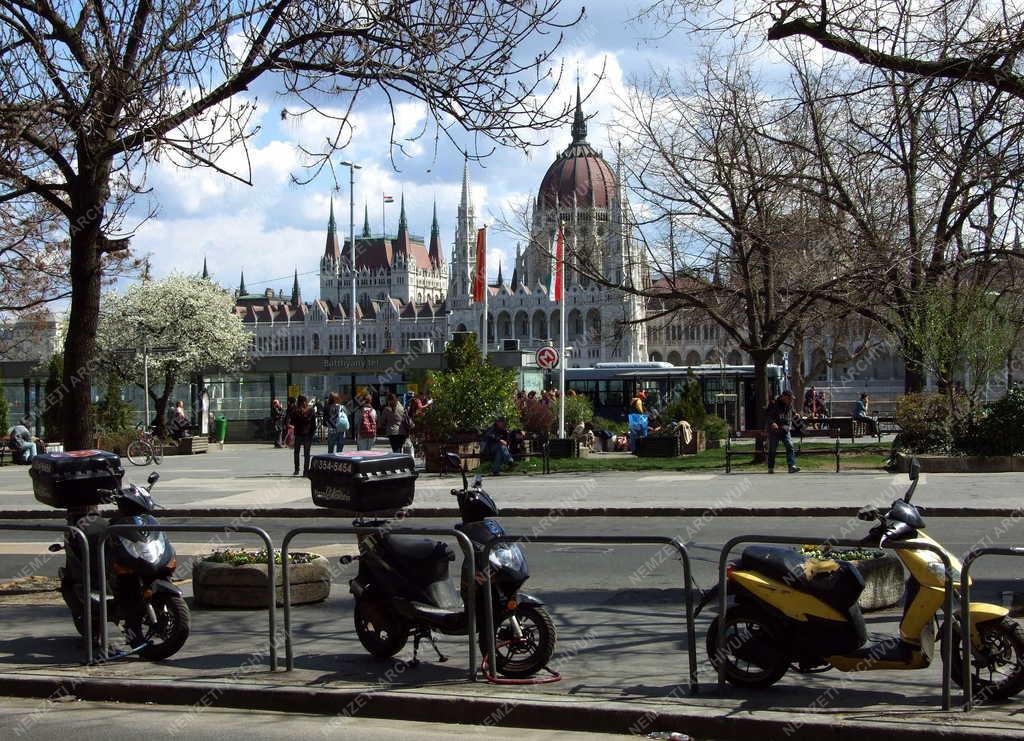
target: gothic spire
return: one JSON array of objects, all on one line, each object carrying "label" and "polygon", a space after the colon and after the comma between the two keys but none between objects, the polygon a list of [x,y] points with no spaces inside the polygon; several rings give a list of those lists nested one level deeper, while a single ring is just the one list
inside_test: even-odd
[{"label": "gothic spire", "polygon": [[244,269],[241,273],[241,277],[240,284],[238,290],[238,296],[243,296],[247,293],[245,284],[244,279]]},{"label": "gothic spire", "polygon": [[404,191],[401,196],[399,224],[398,228],[400,232],[407,230],[407,223],[404,202]]},{"label": "gothic spire", "polygon": [[361,237],[369,239],[371,235],[368,213],[368,205],[364,203],[364,223]]},{"label": "gothic spire", "polygon": [[521,252],[520,245],[517,241],[516,250],[516,254],[510,288],[514,292],[518,289],[520,281],[519,274],[519,267],[521,259]]},{"label": "gothic spire", "polygon": [[580,89],[578,80],[577,79],[576,94],[576,100],[574,118],[571,131],[573,143],[585,142],[587,134],[587,127],[585,118],[582,110]]},{"label": "gothic spire", "polygon": [[291,298],[291,303],[293,307],[298,307],[301,301],[299,285],[297,273],[297,268],[295,269]]},{"label": "gothic spire", "polygon": [[400,257],[408,259],[410,252],[410,245],[404,201],[404,191],[401,197],[400,215],[398,227],[398,231],[394,244],[392,262],[393,265],[398,264]]},{"label": "gothic spire", "polygon": [[337,234],[337,230],[332,197],[330,201],[330,211],[324,257],[335,262],[335,264],[341,263],[342,253]]},{"label": "gothic spire", "polygon": [[210,278],[207,266],[207,260],[204,255],[203,268],[201,278],[207,280]]},{"label": "gothic spire", "polygon": [[440,267],[442,261],[439,226],[437,216],[436,198],[433,205],[433,217],[431,231],[429,250],[429,258],[432,266],[435,270]]},{"label": "gothic spire", "polygon": [[504,282],[502,270],[502,264],[499,260],[498,269],[497,282],[496,286],[500,287],[504,285]]},{"label": "gothic spire", "polygon": [[469,196],[470,190],[469,179],[468,154],[464,152],[464,169],[460,205],[460,211],[465,212],[469,207]]}]

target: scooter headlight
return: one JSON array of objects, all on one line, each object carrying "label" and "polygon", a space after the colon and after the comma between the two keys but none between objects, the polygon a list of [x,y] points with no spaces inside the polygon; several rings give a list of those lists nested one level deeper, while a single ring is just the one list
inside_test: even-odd
[{"label": "scooter headlight", "polygon": [[524,558],[521,550],[517,545],[505,543],[497,546],[489,553],[489,563],[493,568],[498,569],[508,567],[517,570],[523,566]]},{"label": "scooter headlight", "polygon": [[158,537],[157,539],[138,542],[119,536],[122,545],[129,554],[135,558],[142,560],[148,563],[155,564],[159,563],[166,551],[166,539],[162,537]]}]

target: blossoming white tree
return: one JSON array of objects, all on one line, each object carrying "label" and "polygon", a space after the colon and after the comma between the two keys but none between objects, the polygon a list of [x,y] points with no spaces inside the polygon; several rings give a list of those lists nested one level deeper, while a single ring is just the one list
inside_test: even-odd
[{"label": "blossoming white tree", "polygon": [[[168,403],[177,383],[197,373],[233,371],[243,367],[248,359],[250,336],[233,310],[233,301],[227,292],[207,279],[174,274],[162,280],[141,283],[130,288],[123,294],[111,294],[104,297],[97,340],[100,359],[107,369],[123,380],[144,387],[144,362],[148,365],[149,393],[155,407],[154,424],[159,434],[163,434]],[[144,348],[162,348],[159,352],[142,353]],[[125,352],[126,347],[136,351]]]}]

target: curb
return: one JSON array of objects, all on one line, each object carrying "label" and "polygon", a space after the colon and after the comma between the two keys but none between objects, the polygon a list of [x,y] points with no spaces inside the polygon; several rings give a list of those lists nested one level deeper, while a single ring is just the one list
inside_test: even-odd
[{"label": "curb", "polygon": [[[856,517],[858,507],[725,507],[716,509],[712,507],[668,507],[582,507],[564,508],[532,507],[501,507],[501,517],[549,518],[554,517],[850,517]],[[241,521],[264,518],[325,518],[352,519],[352,515],[341,514],[328,509],[313,507],[287,508],[195,508],[162,508],[156,513],[162,518],[228,518]],[[919,507],[924,517],[985,517],[990,518],[1021,517],[1021,508],[997,507]],[[58,509],[40,510],[14,510],[0,511],[0,520],[64,520],[65,512]],[[407,518],[458,518],[460,514],[457,508],[449,507],[410,508]]]},{"label": "curb", "polygon": [[690,708],[673,711],[640,708],[621,702],[580,702],[579,698],[567,697],[545,702],[533,699],[472,697],[416,692],[363,691],[214,682],[178,681],[158,682],[120,679],[0,674],[0,695],[39,698],[74,697],[91,702],[154,703],[175,706],[192,706],[196,719],[205,707],[242,709],[436,723],[467,724],[580,732],[645,734],[661,731],[681,731],[699,738],[731,739],[792,739],[796,741],[929,741],[956,731],[966,732],[973,741],[999,741],[1020,736],[1016,729],[980,728],[980,724],[958,723],[945,728],[936,726],[940,717],[968,720],[969,716],[938,713],[938,717],[922,718],[914,727],[864,719],[863,713],[852,713],[849,719],[821,713],[788,714],[771,710],[764,713],[783,717],[757,717],[737,714],[734,708]]}]

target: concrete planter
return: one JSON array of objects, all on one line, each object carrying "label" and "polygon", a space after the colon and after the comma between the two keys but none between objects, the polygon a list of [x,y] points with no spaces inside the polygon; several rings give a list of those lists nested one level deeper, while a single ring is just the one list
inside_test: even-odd
[{"label": "concrete planter", "polygon": [[553,459],[556,458],[576,458],[580,457],[581,446],[574,438],[552,438],[549,442],[549,457]]},{"label": "concrete planter", "polygon": [[864,578],[865,587],[857,603],[864,612],[883,609],[897,604],[902,600],[905,584],[905,579],[902,563],[896,555],[887,552],[883,556],[872,559],[851,561]]},{"label": "concrete planter", "polygon": [[[635,441],[636,453],[637,457],[678,457],[681,452],[681,443],[679,435],[666,435],[664,436],[651,436],[644,438],[639,438]],[[695,435],[694,442],[698,439]]]},{"label": "concrete planter", "polygon": [[[205,561],[197,561],[193,570],[193,590],[196,606],[226,608],[263,609],[267,608],[267,564],[253,564],[241,566]],[[321,602],[329,596],[331,582],[327,559],[317,554],[311,562],[292,565],[289,569],[291,605],[297,605]],[[278,606],[283,605],[283,574],[280,566],[276,564],[275,573]]]},{"label": "concrete planter", "polygon": [[680,435],[680,452],[684,455],[693,455],[698,454],[710,447],[709,443],[714,441],[706,441],[706,434],[704,430],[694,430],[690,443],[688,444],[682,442],[682,438]]},{"label": "concrete planter", "polygon": [[476,470],[480,464],[479,454],[480,450],[480,442],[466,442],[456,443],[424,442],[419,445],[418,450],[423,456],[427,472],[436,473],[442,472],[441,453],[442,449],[458,454],[463,459],[463,463],[468,471]]},{"label": "concrete planter", "polygon": [[[953,456],[931,455],[916,455],[923,473],[985,473],[1018,472],[1024,471],[1024,456]],[[897,471],[904,473],[908,472],[912,456],[900,452],[897,456]]]}]

